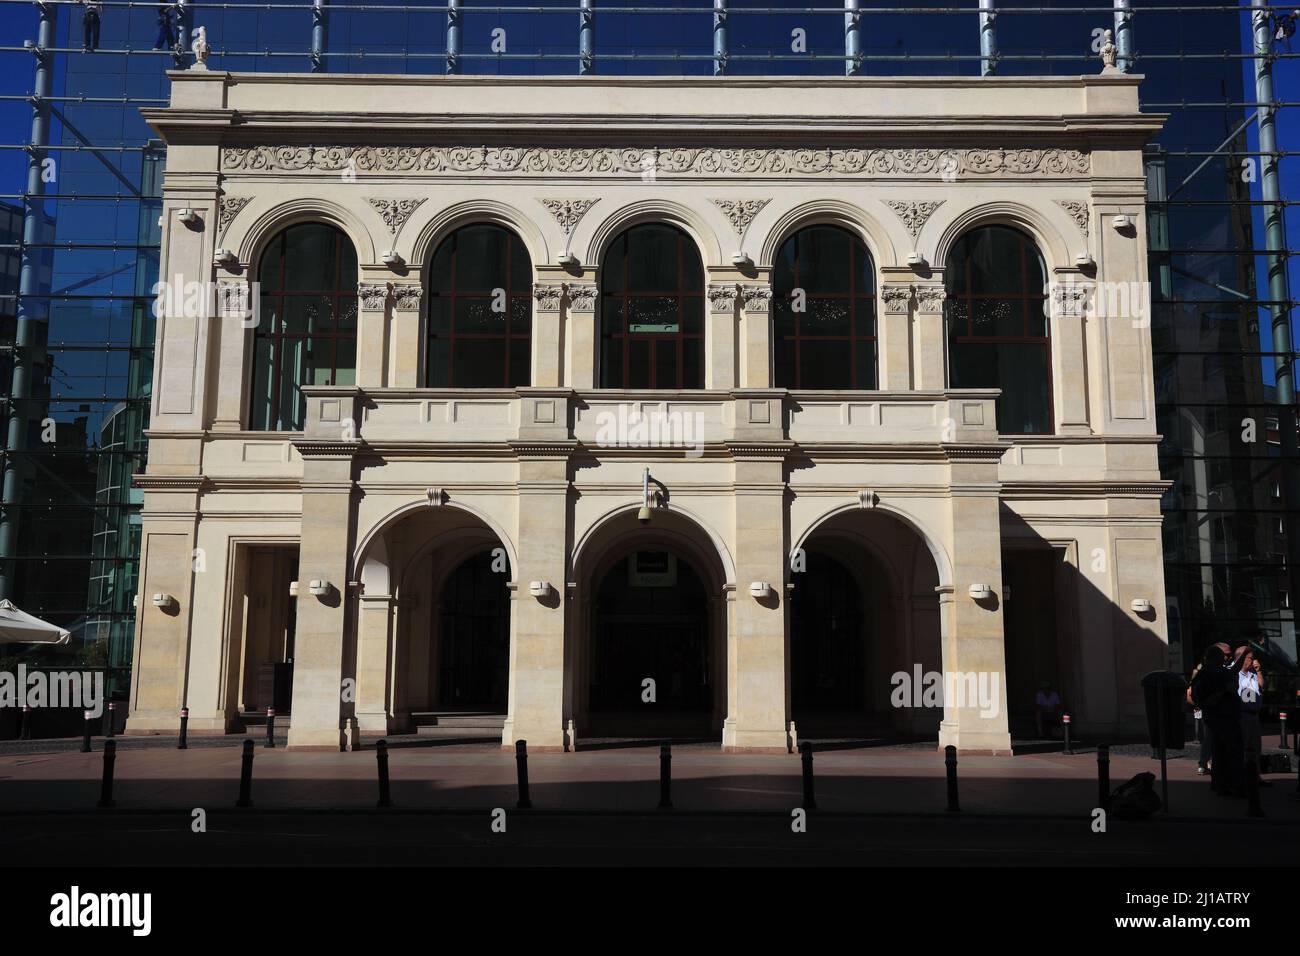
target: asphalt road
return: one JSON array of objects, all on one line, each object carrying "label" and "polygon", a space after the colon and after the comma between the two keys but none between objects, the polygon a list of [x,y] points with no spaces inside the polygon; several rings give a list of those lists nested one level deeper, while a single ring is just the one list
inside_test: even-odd
[{"label": "asphalt road", "polygon": [[[791,817],[779,814],[583,814],[505,809],[505,833],[493,832],[492,813],[359,812],[271,812],[254,809],[209,811],[206,833],[193,833],[189,813],[119,812],[7,816],[0,820],[0,859],[27,866],[156,865],[160,866],[393,865],[442,866],[554,865],[648,866],[661,865],[1047,866],[1196,867],[1240,864],[1243,829],[1234,821],[1211,822],[1188,820],[1109,821],[1107,833],[1093,833],[1090,819],[992,817],[961,814],[914,816],[808,815],[806,833],[792,833]],[[1251,853],[1254,866],[1293,865],[1297,826],[1251,820]]]}]

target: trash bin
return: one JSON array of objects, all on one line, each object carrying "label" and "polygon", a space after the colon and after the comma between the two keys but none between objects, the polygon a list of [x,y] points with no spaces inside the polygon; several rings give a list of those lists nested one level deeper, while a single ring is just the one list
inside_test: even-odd
[{"label": "trash bin", "polygon": [[1144,676],[1141,681],[1143,687],[1150,745],[1155,749],[1182,749],[1185,745],[1186,728],[1185,713],[1187,681],[1179,674],[1171,671],[1153,671]]}]

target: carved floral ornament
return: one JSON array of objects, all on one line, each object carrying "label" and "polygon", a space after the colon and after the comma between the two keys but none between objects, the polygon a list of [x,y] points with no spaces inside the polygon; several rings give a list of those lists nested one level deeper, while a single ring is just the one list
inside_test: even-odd
[{"label": "carved floral ornament", "polygon": [[745,232],[750,224],[760,211],[770,202],[770,198],[737,200],[723,199],[710,199],[724,213],[730,222],[738,238],[743,238]]},{"label": "carved floral ornament", "polygon": [[235,196],[224,196],[219,197],[218,220],[218,235],[223,234],[228,226],[244,207],[251,201],[251,197]]},{"label": "carved floral ornament", "polygon": [[912,297],[912,286],[907,284],[886,284],[881,288],[880,297],[887,313],[904,313],[908,311]]},{"label": "carved floral ornament", "polygon": [[392,293],[395,310],[399,312],[418,312],[423,291],[421,285],[409,283],[393,284]]},{"label": "carved floral ornament", "polygon": [[536,282],[533,287],[533,295],[537,303],[538,312],[559,312],[563,299],[568,298],[571,311],[589,312],[594,310],[598,294],[597,286],[593,283],[548,283]]},{"label": "carved floral ornament", "polygon": [[363,311],[380,311],[384,309],[390,287],[389,283],[371,283],[363,282],[358,284],[358,300]]},{"label": "carved floral ornament", "polygon": [[570,236],[587,211],[596,203],[599,199],[566,199],[542,198],[537,201],[545,206],[567,237]]},{"label": "carved floral ornament", "polygon": [[895,213],[913,238],[916,239],[924,225],[933,213],[943,204],[944,200],[932,201],[906,201],[888,200],[887,204]]},{"label": "carved floral ornament", "polygon": [[1089,235],[1089,210],[1086,202],[1069,200],[1057,200],[1058,204],[1069,214],[1086,239]]},{"label": "carved floral ornament", "polygon": [[1051,287],[1051,300],[1056,313],[1063,316],[1080,316],[1085,313],[1091,291],[1091,285],[1085,283],[1067,282],[1065,283],[1053,283]]},{"label": "carved floral ornament", "polygon": [[395,237],[411,216],[426,199],[422,198],[401,199],[367,198],[367,201],[379,214],[387,226],[391,234]]},{"label": "carved floral ornament", "polygon": [[722,313],[733,311],[737,300],[741,293],[740,287],[736,284],[714,284],[708,286],[707,295],[710,302],[711,311],[715,313]]},{"label": "carved floral ornament", "polygon": [[657,174],[815,175],[820,174],[886,177],[930,176],[951,179],[954,171],[957,176],[1081,176],[1090,173],[1090,152],[1073,149],[1051,148],[988,149],[862,148],[827,148],[823,149],[682,147],[612,147],[318,146],[255,146],[222,148],[222,171],[266,172],[328,171],[442,173],[603,174],[642,177],[651,162]]}]

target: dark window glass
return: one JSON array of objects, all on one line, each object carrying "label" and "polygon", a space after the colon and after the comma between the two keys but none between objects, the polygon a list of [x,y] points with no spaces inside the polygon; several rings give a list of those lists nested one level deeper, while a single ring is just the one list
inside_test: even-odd
[{"label": "dark window glass", "polygon": [[291,226],[274,237],[259,261],[257,278],[261,285],[260,317],[254,336],[250,427],[255,430],[298,430],[303,427],[306,405],[300,389],[307,385],[354,385],[356,364],[357,260],[351,243],[339,229],[325,224],[312,223]]},{"label": "dark window glass", "polygon": [[485,388],[511,387],[530,384],[532,262],[521,240],[510,230],[491,224],[478,224],[460,228],[441,242],[432,259],[428,287],[428,321],[425,382],[430,387]]},{"label": "dark window glass", "polygon": [[617,237],[605,255],[601,272],[602,323],[601,386],[609,388],[702,388],[704,383],[703,360],[704,270],[694,243],[683,232],[669,225],[653,224],[634,227]]},{"label": "dark window glass", "polygon": [[864,243],[850,232],[834,226],[812,226],[787,237],[778,251],[774,271],[774,361],[777,386],[795,389],[872,389],[876,388],[874,266]]},{"label": "dark window glass", "polygon": [[1048,434],[1053,430],[1045,264],[1034,243],[1018,230],[1003,225],[978,228],[959,238],[948,258],[945,273],[947,296],[945,304],[949,341],[949,385],[954,388],[1002,388],[997,404],[998,430],[1004,434]]}]

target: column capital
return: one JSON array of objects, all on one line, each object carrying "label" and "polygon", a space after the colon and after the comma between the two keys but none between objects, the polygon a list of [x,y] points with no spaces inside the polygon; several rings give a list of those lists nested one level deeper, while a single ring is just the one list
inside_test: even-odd
[{"label": "column capital", "polygon": [[598,286],[593,282],[575,282],[573,283],[565,283],[565,292],[569,300],[569,309],[573,312],[594,312],[599,293]]},{"label": "column capital", "polygon": [[559,312],[565,291],[565,284],[561,282],[534,282],[532,293],[537,303],[537,311],[542,312]]},{"label": "column capital", "polygon": [[386,305],[389,292],[391,288],[391,283],[385,282],[377,282],[363,281],[358,283],[357,290],[360,311],[383,311]]},{"label": "column capital", "polygon": [[395,312],[419,312],[424,287],[419,282],[407,282],[405,283],[390,283]]},{"label": "column capital", "polygon": [[773,294],[771,283],[745,283],[740,285],[740,294],[743,300],[743,309],[747,312],[765,312],[769,310]]}]

